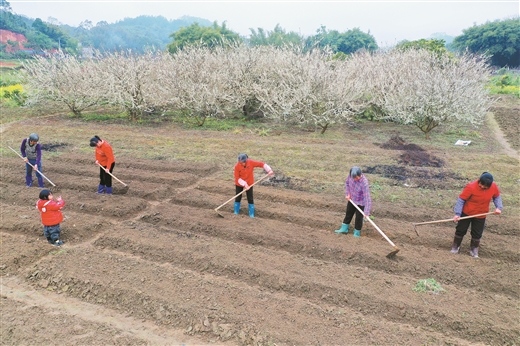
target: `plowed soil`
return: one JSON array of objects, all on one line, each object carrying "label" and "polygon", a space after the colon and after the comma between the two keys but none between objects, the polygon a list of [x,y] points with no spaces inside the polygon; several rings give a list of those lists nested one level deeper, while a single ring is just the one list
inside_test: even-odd
[{"label": "plowed soil", "polygon": [[[231,202],[220,209],[221,217],[213,210],[235,194],[231,174],[234,156],[227,163],[211,159],[212,151],[220,152],[215,142],[227,134],[183,131],[183,141],[205,141],[199,152],[206,158],[147,158],[139,155],[139,147],[114,146],[117,162],[114,174],[130,186],[127,191],[115,180],[113,196],[97,195],[98,173],[88,139],[94,134],[90,124],[59,119],[24,121],[10,125],[2,135],[17,151],[25,133],[38,132],[42,138],[53,136],[58,141],[44,145],[44,172],[58,187],[53,192],[66,200],[62,230],[63,247],[53,247],[46,242],[35,203],[40,189],[24,187],[24,164],[10,149],[2,151],[0,192],[1,290],[2,311],[0,333],[1,345],[514,345],[520,343],[519,312],[519,227],[517,211],[488,217],[479,259],[469,257],[469,235],[465,238],[459,255],[450,254],[454,230],[453,222],[419,226],[417,236],[412,223],[451,218],[452,208],[416,207],[403,198],[393,201],[373,197],[375,222],[401,251],[394,258],[385,257],[394,248],[366,221],[360,238],[334,233],[343,220],[345,205],[340,179],[336,193],[318,192],[272,163],[276,176],[255,187],[256,218],[250,219],[244,201],[240,215],[233,215]],[[458,156],[429,151],[431,147],[386,148],[364,141],[360,146],[382,160],[362,166],[371,181],[379,177],[392,184],[403,184],[423,193],[425,199],[448,199],[454,203],[463,186],[471,180],[448,168],[457,166]],[[141,130],[104,124],[102,137],[121,136],[124,130],[130,143]],[[446,291],[442,293],[412,291],[419,280],[433,277]],[[308,150],[335,151],[339,145],[325,140],[302,141]],[[294,141],[283,137],[254,138],[256,145],[271,145],[269,141],[285,141],[289,151]],[[518,194],[518,189],[503,192],[505,201]],[[470,155],[493,154],[479,148]],[[70,133],[80,134],[80,145]],[[236,148],[225,148],[232,153],[244,151]],[[384,157],[395,157],[387,166]],[[163,129],[149,130],[159,135]]]}]

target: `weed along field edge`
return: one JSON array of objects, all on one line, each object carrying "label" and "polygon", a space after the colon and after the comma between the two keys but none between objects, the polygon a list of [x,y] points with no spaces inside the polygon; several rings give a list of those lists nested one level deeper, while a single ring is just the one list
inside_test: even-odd
[{"label": "weed along field edge", "polygon": [[[518,157],[507,155],[488,123],[481,127],[437,128],[428,140],[415,128],[380,122],[358,121],[328,129],[324,134],[280,127],[268,122],[256,122],[249,126],[233,125],[231,129],[189,126],[175,121],[142,124],[83,119],[64,115],[9,113],[2,127],[0,202],[1,278],[2,317],[0,335],[2,345],[38,344],[51,345],[431,345],[514,345],[520,341],[518,325],[520,206],[518,146],[511,139],[520,120],[513,103],[493,115]],[[469,257],[470,235],[465,236],[459,254],[450,253],[456,225],[452,222],[420,225],[414,233],[414,223],[453,218],[454,203],[466,184],[477,179],[484,170],[492,173],[501,192],[504,208],[502,216],[488,215],[478,258]],[[40,189],[25,187],[25,164],[8,146],[19,150],[21,141],[35,131],[43,148],[42,172],[56,185],[52,193],[63,197],[62,247],[54,247],[45,240],[39,212],[35,207]],[[367,220],[358,237],[333,232],[340,227],[345,213],[344,183],[351,166],[359,166],[371,184],[372,220],[400,250],[392,259],[385,256],[394,249]],[[214,209],[235,195],[233,168],[240,153],[270,165],[275,175],[254,186],[255,218],[248,217],[246,202],[237,216],[231,202],[220,208],[221,218]],[[88,140],[97,134],[113,146],[116,162],[113,174],[129,187],[114,181],[113,195],[96,195],[100,172]],[[472,141],[469,146],[454,146],[458,139]],[[255,178],[263,177],[263,169],[256,169]]]}]

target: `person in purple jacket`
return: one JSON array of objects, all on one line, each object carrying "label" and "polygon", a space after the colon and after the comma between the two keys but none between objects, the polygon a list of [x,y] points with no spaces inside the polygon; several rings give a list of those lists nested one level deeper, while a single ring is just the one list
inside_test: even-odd
[{"label": "person in purple jacket", "polygon": [[[351,168],[349,175],[346,180],[345,187],[345,196],[347,203],[346,214],[340,229],[334,231],[337,233],[348,233],[350,223],[355,214],[356,215],[354,231],[354,237],[359,237],[363,222],[363,215],[369,218],[372,205],[372,203],[368,181],[362,173],[360,168],[356,166]],[[353,205],[350,201],[354,202],[362,211],[363,209],[363,214]]]},{"label": "person in purple jacket", "polygon": [[42,175],[37,171],[42,171],[41,164],[42,155],[41,152],[41,145],[37,142],[39,141],[39,137],[36,133],[32,133],[28,138],[23,139],[20,149],[23,158],[26,163],[26,186],[31,188],[33,180],[32,175],[33,168],[31,165],[37,170],[35,173],[38,181],[38,186],[43,189],[44,183]]}]

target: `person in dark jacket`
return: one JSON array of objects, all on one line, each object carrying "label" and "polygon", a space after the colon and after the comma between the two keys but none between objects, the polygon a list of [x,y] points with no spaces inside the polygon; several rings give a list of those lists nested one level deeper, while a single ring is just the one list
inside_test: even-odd
[{"label": "person in dark jacket", "polygon": [[38,171],[42,172],[41,162],[42,160],[41,145],[37,142],[39,142],[39,137],[36,133],[32,133],[28,138],[23,139],[20,149],[23,158],[26,163],[26,186],[31,188],[33,181],[32,173],[33,171],[33,166],[36,170],[35,172],[38,182],[38,186],[43,189],[44,183],[42,175]]}]

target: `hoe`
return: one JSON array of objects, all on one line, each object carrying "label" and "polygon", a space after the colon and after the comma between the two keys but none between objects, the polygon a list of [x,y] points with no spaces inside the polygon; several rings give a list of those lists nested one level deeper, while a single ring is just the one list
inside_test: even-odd
[{"label": "hoe", "polygon": [[362,210],[351,200],[348,201],[353,204],[358,210],[374,227],[393,247],[394,249],[395,250],[386,255],[387,258],[393,258],[400,250],[381,230],[369,217],[366,217]]},{"label": "hoe", "polygon": [[[127,184],[120,180],[115,176],[112,173],[108,172],[107,173],[124,186],[122,190],[121,189],[121,194],[126,194],[129,188]],[[97,165],[104,169],[105,169],[101,164],[97,163]]]},{"label": "hoe", "polygon": [[[453,219],[442,219],[444,220],[440,220],[425,222],[417,223],[413,223],[415,233],[416,233],[418,237],[419,235],[417,231],[416,226],[420,225],[429,224],[446,222],[453,221]],[[476,215],[461,217],[459,220],[471,218],[475,217],[488,215],[493,214],[495,213],[493,212],[487,212],[489,213],[476,214]]]},{"label": "hoe", "polygon": [[[218,211],[219,209],[245,192],[247,191],[245,190],[243,190],[243,191],[231,198],[227,201],[221,205],[214,209],[218,216],[219,216],[223,218],[225,217]],[[252,187],[255,185],[270,176],[268,175],[266,175],[264,176],[249,186]]]}]

